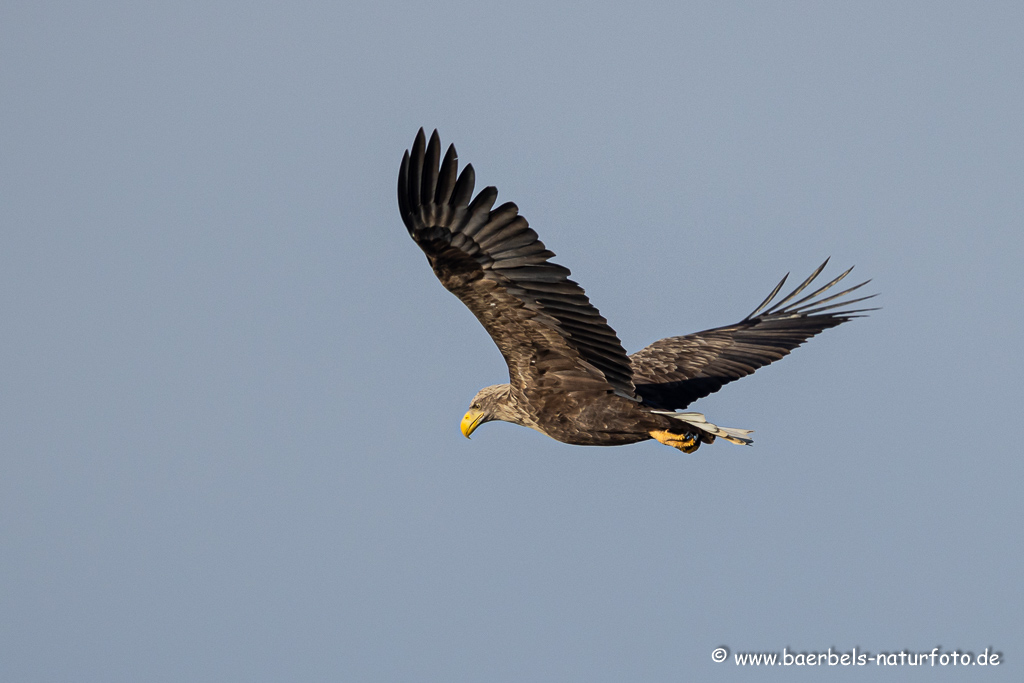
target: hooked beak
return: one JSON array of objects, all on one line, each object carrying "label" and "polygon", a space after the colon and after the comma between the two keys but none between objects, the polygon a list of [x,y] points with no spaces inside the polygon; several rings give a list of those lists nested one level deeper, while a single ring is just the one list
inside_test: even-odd
[{"label": "hooked beak", "polygon": [[485,415],[482,411],[474,409],[469,409],[462,419],[460,425],[460,429],[463,435],[468,439],[473,432],[484,420]]}]

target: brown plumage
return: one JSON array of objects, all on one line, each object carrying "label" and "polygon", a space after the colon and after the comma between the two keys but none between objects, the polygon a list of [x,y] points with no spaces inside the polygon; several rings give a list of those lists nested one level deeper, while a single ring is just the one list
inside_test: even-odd
[{"label": "brown plumage", "polygon": [[787,278],[781,281],[759,307],[737,324],[660,340],[628,357],[618,337],[565,268],[550,261],[552,255],[511,202],[493,208],[498,190],[488,186],[472,197],[476,174],[468,164],[459,175],[455,147],[450,145],[442,160],[440,140],[436,130],[427,144],[422,128],[403,158],[398,181],[399,208],[407,230],[426,255],[438,279],[470,309],[487,330],[508,364],[510,383],[484,388],[476,395],[461,424],[466,436],[486,421],[501,420],[530,427],[562,442],[583,445],[623,445],[653,438],[689,453],[719,436],[736,443],[751,443],[748,430],[722,428],[706,421],[702,414],[673,412],[782,357],[814,335],[871,309],[834,311],[870,296],[828,304],[863,286],[866,282],[829,297],[820,296],[851,272],[847,271],[812,293],[796,299],[824,268],[824,263],[790,295],[771,305]]}]

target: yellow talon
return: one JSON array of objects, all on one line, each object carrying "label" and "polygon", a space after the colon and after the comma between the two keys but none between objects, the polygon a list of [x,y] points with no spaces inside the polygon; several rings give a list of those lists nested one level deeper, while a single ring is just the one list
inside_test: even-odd
[{"label": "yellow talon", "polygon": [[675,434],[667,431],[655,430],[650,432],[651,436],[661,443],[678,449],[686,453],[693,453],[699,448],[701,441],[695,434]]}]

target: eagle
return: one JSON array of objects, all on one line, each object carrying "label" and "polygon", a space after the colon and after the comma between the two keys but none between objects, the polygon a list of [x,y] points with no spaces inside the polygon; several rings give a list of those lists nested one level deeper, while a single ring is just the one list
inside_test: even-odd
[{"label": "eagle", "polygon": [[662,339],[628,356],[617,335],[566,269],[557,263],[513,202],[496,205],[497,189],[485,186],[474,198],[475,172],[468,163],[459,174],[456,148],[450,144],[442,159],[440,137],[435,129],[428,143],[422,127],[401,161],[397,193],[401,216],[410,236],[422,250],[440,282],[469,308],[492,338],[508,365],[509,383],[485,387],[477,393],[461,421],[460,429],[467,438],[482,424],[497,420],[526,426],[567,444],[604,446],[625,445],[652,439],[690,454],[719,437],[735,444],[752,445],[751,430],[716,426],[698,412],[683,412],[690,404],[784,356],[810,338],[873,309],[848,309],[852,304],[874,297],[844,298],[870,281],[828,296],[821,296],[850,274],[851,268],[821,287],[798,299],[825,268],[827,260],[794,290],[776,302],[786,276],[751,314],[732,325]]}]

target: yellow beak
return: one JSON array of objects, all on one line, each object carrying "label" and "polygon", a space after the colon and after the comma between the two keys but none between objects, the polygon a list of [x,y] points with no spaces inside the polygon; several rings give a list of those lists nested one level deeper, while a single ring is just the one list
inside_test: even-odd
[{"label": "yellow beak", "polygon": [[463,435],[468,439],[475,429],[482,423],[484,416],[484,412],[470,408],[466,413],[462,419],[460,425],[460,429]]}]

